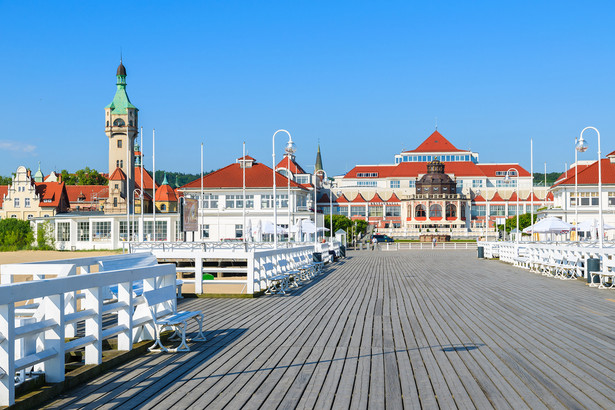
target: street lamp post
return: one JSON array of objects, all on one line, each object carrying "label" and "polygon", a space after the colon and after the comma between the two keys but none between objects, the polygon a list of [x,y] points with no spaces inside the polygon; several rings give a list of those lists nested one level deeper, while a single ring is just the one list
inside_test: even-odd
[{"label": "street lamp post", "polygon": [[[320,173],[324,174],[324,179],[326,180],[327,179],[327,175],[325,171],[323,170],[316,170],[314,173],[314,178],[315,176],[314,183],[314,216],[315,218],[314,223],[316,228],[315,235],[315,246],[318,242],[317,237],[318,237],[317,216],[317,184],[318,174]],[[324,232],[323,230],[323,234],[324,236]]]},{"label": "street lamp post", "polygon": [[[143,193],[142,189],[136,188],[133,191],[133,204],[136,203],[135,195],[139,194],[140,202],[140,207],[141,219],[142,221],[143,215]],[[131,225],[132,225],[134,231],[135,219],[136,217],[134,211],[134,207],[133,205],[132,221]],[[143,228],[138,228],[138,233],[136,236],[138,241],[141,234],[141,229]],[[130,234],[130,225],[127,232]],[[135,237],[135,235],[133,231],[133,237]]]},{"label": "street lamp post", "polygon": [[291,211],[291,204],[290,183],[292,175],[290,167],[290,159],[292,155],[296,152],[296,147],[289,133],[289,140],[285,148],[285,150],[287,157],[287,177],[288,197],[287,201],[288,209],[288,239],[290,243],[290,232],[292,220]]},{"label": "street lamp post", "polygon": [[278,132],[284,132],[288,135],[290,140],[292,141],[292,138],[289,132],[283,129],[280,129],[275,132],[272,137],[272,156],[273,164],[272,168],[273,184],[273,205],[274,227],[274,249],[277,249],[277,202],[276,179],[276,172],[275,149],[275,138]]},{"label": "street lamp post", "polygon": [[574,190],[575,196],[575,234],[577,243],[579,239],[578,224],[578,200],[579,202],[578,193],[578,184],[577,180],[578,170],[578,152],[585,152],[588,148],[583,139],[581,144],[582,136],[581,139],[575,137],[575,192]]},{"label": "street lamp post", "polygon": [[[599,131],[594,127],[588,126],[581,131],[579,139],[576,145],[577,151],[582,152],[587,151],[588,146],[583,138],[583,134],[586,130],[591,129],[597,133],[598,141],[598,196],[599,218],[599,247],[601,254],[603,250],[603,240],[604,234],[603,229],[602,206],[602,186],[601,163],[601,140]],[[575,177],[575,191],[576,189],[576,175]],[[576,199],[578,200],[578,196]],[[575,207],[576,209],[576,202]]]},{"label": "street lamp post", "polygon": [[513,170],[515,171],[517,175],[516,184],[516,194],[517,198],[516,209],[516,220],[517,232],[515,236],[515,241],[518,245],[519,241],[520,228],[519,223],[519,172],[516,168],[512,167],[506,171],[506,180],[510,180],[510,171]]}]

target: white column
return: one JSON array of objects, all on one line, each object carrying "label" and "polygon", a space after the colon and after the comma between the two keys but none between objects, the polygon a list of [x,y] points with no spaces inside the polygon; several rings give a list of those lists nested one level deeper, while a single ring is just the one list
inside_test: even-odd
[{"label": "white column", "polygon": [[102,363],[102,311],[103,301],[100,287],[85,289],[85,307],[94,311],[94,316],[90,318],[86,319],[86,335],[94,336],[96,340],[92,343],[85,346],[85,364],[94,364],[96,365]]},{"label": "white column", "polygon": [[133,298],[133,281],[118,284],[118,302],[125,306],[118,311],[118,325],[120,326],[124,325],[127,329],[118,335],[118,350],[128,351],[132,349],[133,340],[132,338]]},{"label": "white column", "polygon": [[64,381],[65,377],[65,357],[64,353],[65,333],[65,327],[63,310],[64,300],[64,294],[47,296],[43,298],[45,316],[45,320],[53,320],[57,323],[56,327],[46,330],[44,334],[45,345],[45,349],[55,349],[57,355],[44,362],[43,366],[45,373],[45,381],[51,383],[56,383]]},{"label": "white column", "polygon": [[[5,376],[0,378],[0,406],[9,406],[14,404],[15,398],[14,385],[15,387],[15,380],[13,376],[15,373],[15,366],[14,362],[15,356],[15,321],[14,302],[7,304],[0,304],[0,334],[4,337],[0,339],[0,368],[4,371]],[[11,375],[11,377],[6,376]]]}]

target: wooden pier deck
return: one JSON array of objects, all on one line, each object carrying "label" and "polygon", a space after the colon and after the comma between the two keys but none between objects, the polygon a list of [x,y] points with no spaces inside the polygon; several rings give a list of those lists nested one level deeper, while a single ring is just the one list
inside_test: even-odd
[{"label": "wooden pier deck", "polygon": [[185,299],[180,307],[206,311],[208,342],[191,344],[192,352],[175,354],[149,354],[134,360],[70,392],[50,404],[48,408],[264,408],[360,409],[365,408],[609,408],[615,408],[615,293],[589,288],[579,281],[564,281],[533,274],[497,261],[477,260],[475,251],[436,251],[354,252],[349,259],[333,265],[327,274],[286,296],[268,296],[255,299]]}]

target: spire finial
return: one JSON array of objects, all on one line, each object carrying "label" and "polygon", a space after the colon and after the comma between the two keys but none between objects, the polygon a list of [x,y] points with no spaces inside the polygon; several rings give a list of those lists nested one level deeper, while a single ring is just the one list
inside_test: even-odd
[{"label": "spire finial", "polygon": [[438,119],[439,118],[435,117],[435,128],[436,132],[438,128]]}]

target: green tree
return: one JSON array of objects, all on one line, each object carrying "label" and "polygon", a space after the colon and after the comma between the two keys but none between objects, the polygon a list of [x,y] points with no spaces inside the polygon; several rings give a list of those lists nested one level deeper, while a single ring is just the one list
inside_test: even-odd
[{"label": "green tree", "polygon": [[331,230],[325,234],[328,236],[335,235],[335,232],[341,229],[348,232],[349,229],[353,222],[347,217],[343,215],[333,215],[333,229],[331,229],[330,222],[330,215],[325,215],[325,227]]},{"label": "green tree", "polygon": [[32,230],[29,221],[25,221],[12,218],[0,220],[0,250],[5,251],[11,251],[30,248],[34,238]]},{"label": "green tree", "polygon": [[67,170],[62,170],[61,173],[62,181],[67,185],[107,185],[109,181],[96,170],[88,167],[84,167],[86,168],[78,170],[73,174],[69,174]]},{"label": "green tree", "polygon": [[[535,213],[533,216],[533,223],[531,220],[531,214],[528,213],[519,215],[519,219],[520,231],[531,225],[536,221],[537,216]],[[505,221],[505,225],[498,225],[498,230],[500,231],[504,230],[508,233],[517,228],[517,220],[516,216],[514,216],[509,218]]]}]

